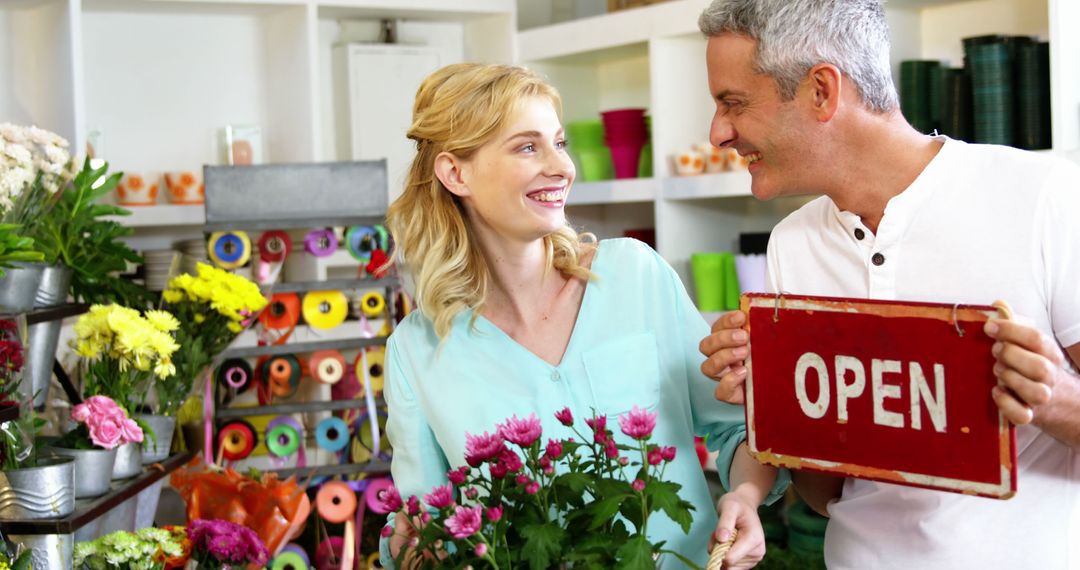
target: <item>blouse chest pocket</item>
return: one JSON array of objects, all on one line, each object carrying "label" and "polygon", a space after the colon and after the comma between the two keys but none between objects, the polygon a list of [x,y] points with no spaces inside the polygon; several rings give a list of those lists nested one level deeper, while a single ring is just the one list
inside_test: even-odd
[{"label": "blouse chest pocket", "polygon": [[628,411],[634,406],[645,409],[655,407],[659,400],[660,371],[657,345],[653,333],[646,332],[614,339],[596,348],[584,352],[583,359],[597,411],[609,415],[617,415]]}]

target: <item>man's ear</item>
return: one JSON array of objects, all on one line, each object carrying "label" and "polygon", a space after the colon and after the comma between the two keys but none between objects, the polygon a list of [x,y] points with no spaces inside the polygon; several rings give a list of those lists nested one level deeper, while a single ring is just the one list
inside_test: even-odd
[{"label": "man's ear", "polygon": [[464,181],[463,170],[465,166],[464,161],[449,152],[443,152],[436,156],[434,167],[434,172],[436,176],[445,187],[452,193],[460,197],[470,196],[471,192]]},{"label": "man's ear", "polygon": [[811,68],[807,76],[809,90],[812,97],[812,106],[815,117],[819,122],[826,122],[832,119],[838,111],[844,86],[842,73],[834,64],[820,63]]}]

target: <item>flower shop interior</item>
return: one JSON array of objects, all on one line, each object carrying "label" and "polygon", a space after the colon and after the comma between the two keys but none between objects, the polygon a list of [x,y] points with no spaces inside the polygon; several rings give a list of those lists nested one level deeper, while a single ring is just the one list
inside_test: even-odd
[{"label": "flower shop interior", "polygon": [[[406,137],[417,87],[429,73],[448,64],[471,61],[517,63],[538,71],[560,91],[569,151],[578,173],[564,210],[570,223],[601,238],[633,237],[651,246],[674,268],[707,322],[740,305],[740,294],[765,290],[765,244],[774,225],[813,197],[755,200],[745,158],[708,143],[713,107],[705,70],[705,41],[696,24],[708,0],[6,0],[0,4],[0,407],[3,468],[0,509],[0,568],[379,568],[379,541],[388,513],[403,507],[389,478],[393,448],[385,433],[384,348],[396,325],[415,308],[410,276],[386,265],[391,244],[382,219],[401,188],[416,145]],[[1066,23],[1080,21],[1073,0],[889,0],[893,71],[905,116],[917,129],[975,142],[994,142],[1080,160],[1080,39]],[[791,493],[760,512],[769,548],[760,568],[821,568],[825,521]],[[716,496],[723,489],[703,441],[698,445],[702,471]],[[1016,48],[979,68],[970,55],[986,46]],[[972,95],[973,82],[1009,95],[988,103]],[[612,135],[617,117],[635,123],[623,141]]]}]

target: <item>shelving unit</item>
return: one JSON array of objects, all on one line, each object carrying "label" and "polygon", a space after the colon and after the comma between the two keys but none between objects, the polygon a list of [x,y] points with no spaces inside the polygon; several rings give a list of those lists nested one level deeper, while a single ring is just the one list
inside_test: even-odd
[{"label": "shelving unit", "polygon": [[[564,95],[564,120],[595,119],[599,111],[626,106],[647,107],[652,118],[653,180],[617,180],[601,183],[574,184],[567,212],[572,222],[605,237],[619,236],[627,229],[640,227],[644,216],[655,226],[658,252],[678,270],[689,290],[693,291],[689,270],[689,255],[699,251],[735,251],[739,233],[769,231],[778,221],[810,198],[800,198],[759,202],[750,194],[750,176],[744,172],[682,177],[673,176],[669,157],[707,139],[714,106],[708,91],[705,58],[706,41],[697,28],[697,19],[711,0],[672,0],[658,4],[529,29],[518,33],[518,60],[545,73]],[[1051,41],[1051,79],[1054,153],[1076,158],[1080,149],[1080,57],[1080,37],[1073,32],[1080,23],[1080,4],[1067,0],[892,0],[886,6],[891,31],[894,78],[898,78],[901,59],[943,59],[959,66],[962,55],[961,38],[991,33],[1029,34]],[[644,187],[652,190],[654,199],[645,199]]]}]

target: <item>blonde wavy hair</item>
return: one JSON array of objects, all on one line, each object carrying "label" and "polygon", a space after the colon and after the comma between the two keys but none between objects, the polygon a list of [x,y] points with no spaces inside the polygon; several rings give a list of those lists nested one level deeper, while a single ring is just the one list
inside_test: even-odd
[{"label": "blonde wavy hair", "polygon": [[[548,98],[561,115],[561,98],[555,89],[534,72],[519,66],[467,63],[447,66],[431,74],[419,87],[414,105],[412,126],[406,135],[417,144],[417,154],[409,169],[403,194],[392,203],[387,212],[386,222],[395,244],[392,262],[408,265],[414,277],[417,301],[422,313],[433,321],[437,335],[443,339],[449,334],[453,319],[463,311],[474,308],[474,321],[484,305],[491,279],[488,265],[473,233],[462,202],[443,185],[434,172],[435,158],[444,151],[467,161],[512,119],[525,101],[533,97]],[[595,237],[590,234],[580,235],[567,225],[544,238],[549,266],[571,277],[590,279],[594,275],[578,261],[585,248],[594,247]]]}]

